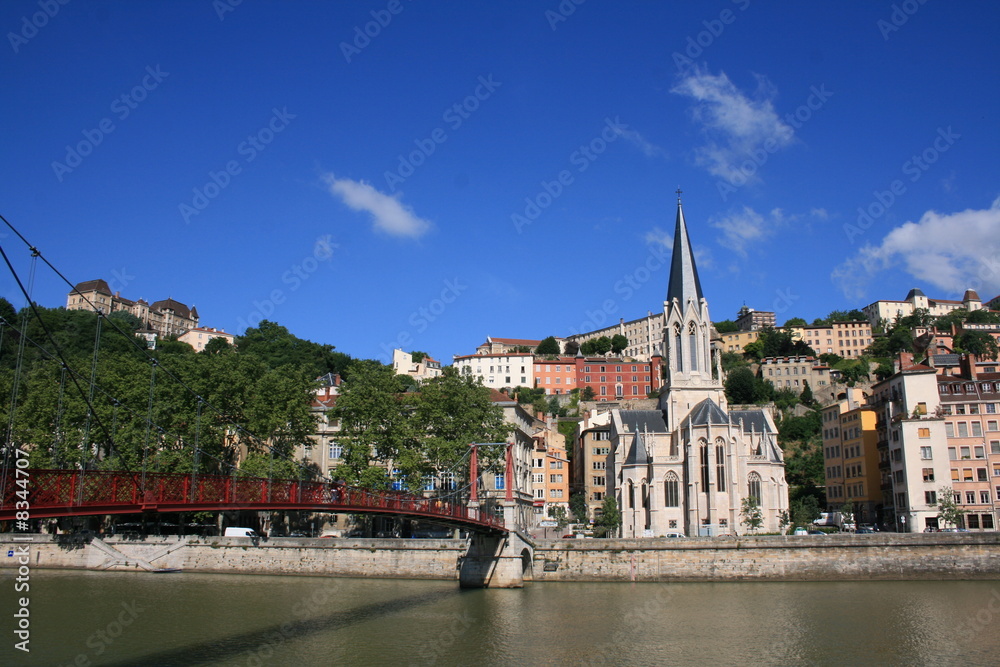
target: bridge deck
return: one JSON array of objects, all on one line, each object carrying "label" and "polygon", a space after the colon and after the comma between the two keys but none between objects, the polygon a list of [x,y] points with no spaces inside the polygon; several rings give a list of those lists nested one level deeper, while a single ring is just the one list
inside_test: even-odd
[{"label": "bridge deck", "polygon": [[299,510],[379,514],[434,521],[481,532],[503,534],[507,532],[500,517],[453,502],[394,491],[373,491],[332,483],[205,475],[190,475],[109,471],[35,470],[15,469],[8,474],[0,504],[0,522],[28,517],[32,519],[73,516],[154,512],[182,512],[236,510],[266,511]]}]

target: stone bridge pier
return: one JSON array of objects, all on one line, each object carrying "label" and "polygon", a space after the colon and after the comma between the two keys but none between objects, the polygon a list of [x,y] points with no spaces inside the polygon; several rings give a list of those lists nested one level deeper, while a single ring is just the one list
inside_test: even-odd
[{"label": "stone bridge pier", "polygon": [[485,535],[477,534],[471,539],[468,551],[461,561],[459,578],[461,588],[522,588],[525,581],[531,581],[534,546],[517,532],[512,532],[504,536]]}]

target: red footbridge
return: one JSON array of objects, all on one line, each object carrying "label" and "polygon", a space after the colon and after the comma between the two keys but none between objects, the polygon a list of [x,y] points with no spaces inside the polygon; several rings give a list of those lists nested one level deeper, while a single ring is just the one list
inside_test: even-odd
[{"label": "red footbridge", "polygon": [[502,535],[507,533],[502,517],[463,504],[396,491],[378,491],[356,488],[337,483],[205,475],[101,471],[14,469],[6,477],[0,502],[0,521],[95,515],[238,510],[265,511],[294,510],[386,515],[431,521],[482,533]]}]

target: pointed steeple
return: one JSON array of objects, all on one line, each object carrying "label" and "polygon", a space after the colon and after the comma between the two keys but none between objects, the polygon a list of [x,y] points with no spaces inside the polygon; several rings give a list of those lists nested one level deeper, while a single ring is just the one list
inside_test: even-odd
[{"label": "pointed steeple", "polygon": [[681,192],[678,188],[677,215],[673,242],[672,261],[667,295],[666,300],[669,302],[676,298],[683,309],[688,298],[694,298],[697,304],[703,297],[702,290],[695,263],[694,255],[690,243],[680,197]]}]

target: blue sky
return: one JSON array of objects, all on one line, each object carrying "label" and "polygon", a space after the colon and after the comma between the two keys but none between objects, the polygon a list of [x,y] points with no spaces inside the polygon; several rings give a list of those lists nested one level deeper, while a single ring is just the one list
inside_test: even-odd
[{"label": "blue sky", "polygon": [[[446,363],[492,336],[533,338],[567,334],[662,309],[678,185],[713,319],[732,318],[741,305],[809,319],[921,288],[932,297],[957,298],[970,285],[985,299],[1000,293],[1000,138],[996,117],[1000,93],[1000,5],[968,2],[597,2],[306,2],[284,1],[71,2],[9,0],[0,5],[4,148],[0,155],[0,211],[73,282],[102,277],[128,298],[173,298],[198,307],[204,325],[237,332],[265,317],[357,357],[382,357],[394,347],[425,350]],[[65,304],[66,287],[40,269],[34,298],[46,306]],[[0,241],[25,276],[29,261],[21,243],[9,234]],[[1,293],[18,307],[24,302],[5,273]]]}]

